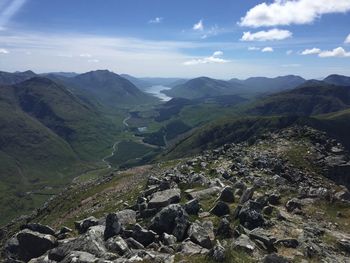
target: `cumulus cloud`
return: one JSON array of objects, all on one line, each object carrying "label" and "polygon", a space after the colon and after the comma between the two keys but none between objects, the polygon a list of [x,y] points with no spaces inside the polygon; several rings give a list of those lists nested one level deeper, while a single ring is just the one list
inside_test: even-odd
[{"label": "cumulus cloud", "polygon": [[350,0],[274,0],[274,3],[262,3],[255,6],[248,11],[245,16],[241,18],[240,25],[250,27],[273,26],[281,25],[302,24],[308,24],[313,22],[318,18],[325,14],[338,13],[345,13],[350,11]]},{"label": "cumulus cloud", "polygon": [[199,21],[199,22],[193,25],[193,30],[198,31],[203,31],[204,29],[204,25],[202,20]]},{"label": "cumulus cloud", "polygon": [[162,23],[163,19],[163,17],[156,17],[150,20],[149,21],[150,24],[157,24]]},{"label": "cumulus cloud", "polygon": [[301,55],[308,55],[317,54],[321,53],[321,50],[318,48],[314,48],[310,49],[306,49],[303,51],[302,51]]},{"label": "cumulus cloud", "polygon": [[222,58],[223,54],[223,52],[221,51],[215,51],[211,56],[202,58],[194,59],[184,62],[183,64],[187,66],[191,65],[206,64],[212,64],[216,63],[221,64],[230,62],[231,61]]},{"label": "cumulus cloud", "polygon": [[350,33],[345,40],[344,43],[349,44],[350,44]]},{"label": "cumulus cloud", "polygon": [[319,53],[319,57],[323,58],[332,57],[350,57],[350,52],[348,52],[341,47],[339,47],[332,50],[329,50],[323,51]]},{"label": "cumulus cloud", "polygon": [[264,41],[281,40],[286,39],[292,37],[292,33],[291,32],[287,30],[271,29],[272,30],[265,31],[261,31],[254,33],[248,32],[244,32],[242,37],[241,40],[242,41]]},{"label": "cumulus cloud", "polygon": [[9,54],[9,51],[3,48],[0,48],[0,54]]},{"label": "cumulus cloud", "polygon": [[263,52],[272,52],[275,50],[271,47],[266,47],[261,50]]}]

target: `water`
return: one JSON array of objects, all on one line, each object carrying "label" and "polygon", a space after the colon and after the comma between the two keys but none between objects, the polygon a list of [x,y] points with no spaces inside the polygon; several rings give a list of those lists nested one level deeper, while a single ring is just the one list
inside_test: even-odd
[{"label": "water", "polygon": [[152,86],[145,89],[144,90],[144,91],[153,95],[159,98],[164,101],[168,101],[172,99],[172,98],[160,92],[163,90],[168,90],[172,88],[160,85],[155,85],[157,86]]}]

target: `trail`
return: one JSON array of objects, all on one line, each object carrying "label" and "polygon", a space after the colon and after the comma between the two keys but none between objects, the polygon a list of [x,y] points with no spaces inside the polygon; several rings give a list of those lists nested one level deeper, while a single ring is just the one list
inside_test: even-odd
[{"label": "trail", "polygon": [[130,126],[129,125],[127,122],[131,117],[130,114],[128,117],[123,120],[123,123],[126,128]]}]

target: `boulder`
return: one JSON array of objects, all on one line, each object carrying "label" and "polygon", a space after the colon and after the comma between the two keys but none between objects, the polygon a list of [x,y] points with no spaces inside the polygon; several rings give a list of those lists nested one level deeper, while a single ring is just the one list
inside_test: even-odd
[{"label": "boulder", "polygon": [[267,255],[263,258],[262,262],[265,263],[289,263],[292,262],[287,259],[281,256],[274,254],[268,254],[270,255]]},{"label": "boulder", "polygon": [[159,209],[160,208],[165,207],[171,204],[177,203],[179,202],[181,197],[181,193],[180,189],[174,188],[176,189],[169,189],[162,191],[154,193],[151,200],[149,201],[148,206],[149,209],[155,208]]},{"label": "boulder", "polygon": [[244,234],[242,234],[234,241],[233,242],[233,247],[238,249],[242,249],[246,251],[246,252],[250,252],[254,251],[256,247],[254,242],[250,240],[248,236]]},{"label": "boulder", "polygon": [[79,234],[82,234],[86,232],[91,226],[95,226],[99,224],[99,220],[92,216],[89,217],[79,221],[74,222],[76,228]]},{"label": "boulder", "polygon": [[46,252],[51,249],[57,246],[57,241],[55,237],[51,235],[43,234],[29,230],[30,229],[25,229],[16,234],[16,238],[18,242],[17,253],[16,252],[15,257],[26,262],[33,258],[36,258],[41,256]]},{"label": "boulder", "polygon": [[230,187],[225,187],[222,191],[220,195],[219,199],[225,202],[232,203],[233,203],[235,199],[234,196],[234,192],[232,188]]},{"label": "boulder", "polygon": [[224,261],[226,257],[226,251],[224,247],[219,243],[213,247],[209,252],[208,256],[216,262],[224,262]]},{"label": "boulder", "polygon": [[178,204],[173,204],[164,208],[152,219],[151,224],[149,228],[159,234],[167,233],[168,234],[172,234],[176,237],[178,241],[183,241],[187,228],[189,224],[188,220],[188,216],[182,207]]},{"label": "boulder", "polygon": [[233,235],[233,229],[231,228],[229,220],[226,218],[222,218],[220,221],[219,225],[216,231],[215,235],[218,236],[225,238],[231,238]]},{"label": "boulder", "polygon": [[275,193],[272,194],[267,197],[267,199],[268,203],[272,205],[279,205],[281,197],[279,194]]},{"label": "boulder", "polygon": [[240,210],[238,217],[240,219],[240,223],[247,228],[251,230],[255,228],[263,226],[265,223],[265,221],[260,211],[259,207],[257,207],[255,202],[251,201],[247,201]]},{"label": "boulder", "polygon": [[132,235],[132,238],[139,242],[140,243],[144,246],[147,246],[154,242],[156,237],[156,233],[151,230],[148,230],[143,228],[138,224],[137,223],[134,227]]},{"label": "boulder", "polygon": [[338,246],[345,252],[348,253],[350,253],[350,239],[344,239],[346,238],[342,239],[341,239],[337,241]]},{"label": "boulder", "polygon": [[202,190],[190,192],[187,192],[188,197],[191,199],[196,199],[200,200],[209,198],[209,197],[217,195],[220,192],[221,188],[216,186],[208,188]]},{"label": "boulder", "polygon": [[98,258],[97,259],[94,255],[87,252],[79,251],[72,251],[61,261],[59,262],[64,263],[93,263],[97,262]]},{"label": "boulder", "polygon": [[136,224],[136,211],[129,209],[125,209],[127,210],[124,210],[116,212],[117,217],[120,224],[123,226],[133,225]]},{"label": "boulder", "polygon": [[110,252],[117,253],[122,256],[130,251],[130,250],[127,243],[124,240],[124,239],[119,236],[117,236],[110,238],[106,243],[106,247]]},{"label": "boulder", "polygon": [[185,255],[189,255],[206,254],[210,251],[209,250],[204,248],[199,245],[196,244],[191,241],[186,241],[181,244],[180,253]]},{"label": "boulder", "polygon": [[129,247],[135,249],[144,249],[144,246],[142,244],[131,237],[130,237],[125,240]]},{"label": "boulder", "polygon": [[111,213],[107,215],[106,220],[106,224],[105,228],[104,235],[105,240],[109,239],[109,238],[119,234],[121,232],[122,228],[118,215],[115,213]]},{"label": "boulder", "polygon": [[226,215],[230,214],[230,209],[228,205],[224,202],[222,201],[218,201],[215,205],[209,212],[215,215],[220,217]]},{"label": "boulder", "polygon": [[167,234],[168,233],[163,233],[163,238],[162,236],[163,242],[164,244],[168,246],[171,245],[175,244],[177,240],[175,236]]},{"label": "boulder", "polygon": [[200,205],[198,200],[197,199],[193,199],[191,200],[186,203],[185,202],[184,208],[187,213],[191,215],[197,215],[199,213],[200,209]]},{"label": "boulder", "polygon": [[212,248],[215,237],[213,230],[213,223],[210,221],[205,221],[202,223],[198,221],[197,221],[192,224],[191,225],[188,230],[188,235],[191,241],[203,247],[208,249]]},{"label": "boulder", "polygon": [[253,188],[255,187],[253,187],[245,189],[243,193],[240,198],[239,203],[239,204],[243,204],[245,203],[253,197],[255,189]]},{"label": "boulder", "polygon": [[271,253],[276,251],[276,247],[275,249],[274,244],[276,242],[276,238],[273,237],[268,233],[262,229],[260,228],[255,228],[257,229],[253,229],[249,234],[249,238],[252,240],[260,241],[260,244],[264,245],[262,247],[262,248],[267,251]]},{"label": "boulder", "polygon": [[302,204],[300,200],[296,198],[294,198],[288,201],[287,202],[285,206],[287,210],[287,211],[291,213],[292,212],[296,209],[297,209],[301,210],[302,206]]},{"label": "boulder", "polygon": [[22,230],[25,229],[29,229],[29,230],[43,234],[53,235],[54,237],[55,233],[55,230],[48,226],[37,223],[29,223],[27,224],[23,225],[19,228]]}]

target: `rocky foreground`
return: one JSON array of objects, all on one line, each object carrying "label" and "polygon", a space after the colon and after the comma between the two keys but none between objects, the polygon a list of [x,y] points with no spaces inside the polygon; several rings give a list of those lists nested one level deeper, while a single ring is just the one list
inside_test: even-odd
[{"label": "rocky foreground", "polygon": [[[279,132],[267,135],[251,144],[229,144],[212,151],[207,151],[193,158],[156,165],[148,171],[145,184],[126,184],[119,189],[111,187],[94,192],[90,197],[79,201],[79,205],[66,211],[61,206],[60,220],[53,220],[56,230],[40,222],[43,217],[31,218],[4,244],[3,255],[6,262],[150,262],[350,262],[350,169],[349,156],[340,144],[320,132],[307,127],[293,127]],[[74,222],[74,229],[59,224],[69,217],[76,218],[88,212],[95,215]],[[134,192],[138,194],[129,200],[113,199],[111,194],[119,191]],[[95,183],[97,189],[101,189],[102,180],[90,181],[88,187]],[[118,212],[113,210],[112,203],[122,203]],[[45,207],[46,219],[55,208]],[[58,207],[60,197],[64,203],[64,193],[53,201]],[[105,211],[104,216],[97,217],[99,211]],[[84,185],[79,185],[74,192],[82,189]],[[110,175],[105,181],[110,181],[114,175]]]}]

